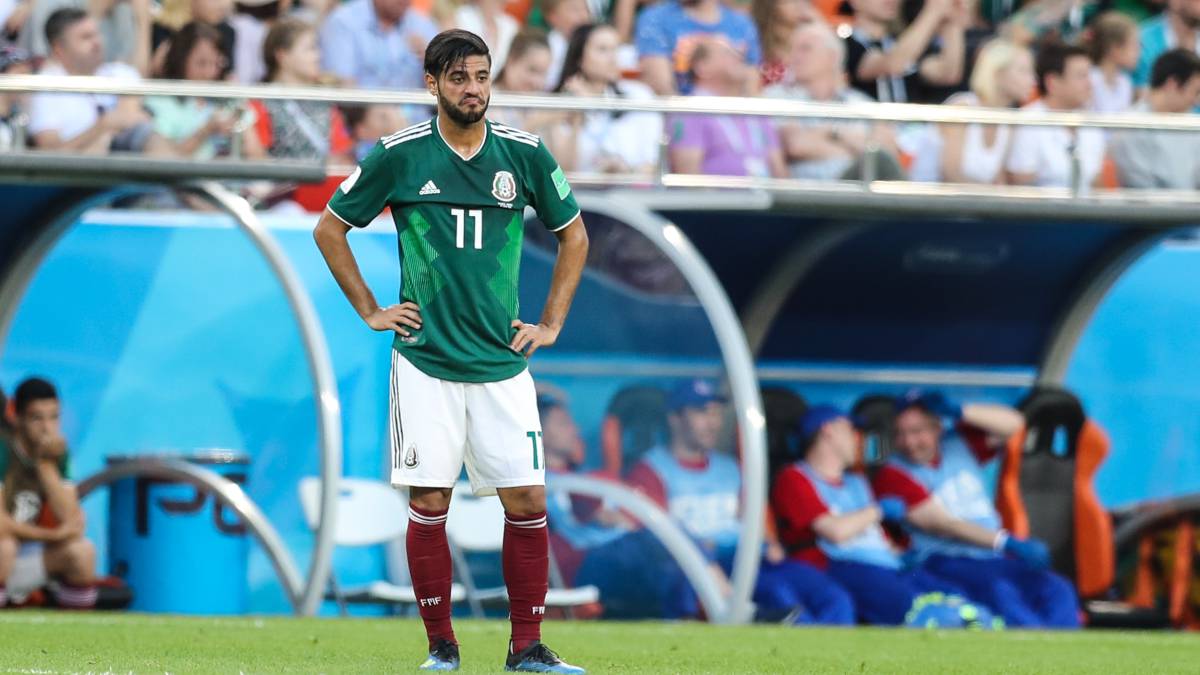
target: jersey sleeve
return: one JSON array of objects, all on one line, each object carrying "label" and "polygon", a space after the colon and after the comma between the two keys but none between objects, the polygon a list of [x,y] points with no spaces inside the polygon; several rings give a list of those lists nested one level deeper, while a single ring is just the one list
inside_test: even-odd
[{"label": "jersey sleeve", "polygon": [[780,473],[772,489],[770,502],[777,520],[779,540],[789,549],[796,549],[813,545],[817,538],[813,524],[819,518],[829,512],[829,507],[820,497],[806,476],[794,468],[787,468]]},{"label": "jersey sleeve", "polygon": [[367,226],[388,205],[395,182],[393,171],[387,156],[388,151],[382,143],[377,143],[355,170],[335,191],[328,203],[327,210],[349,226],[361,228]]},{"label": "jersey sleeve", "polygon": [[657,472],[647,463],[642,461],[632,468],[626,478],[627,484],[634,489],[639,491],[665,509],[668,505],[665,486]]},{"label": "jersey sleeve", "polygon": [[885,497],[899,497],[910,508],[916,507],[932,496],[928,489],[905,471],[895,466],[885,465],[877,472],[872,483],[872,487],[877,499]]},{"label": "jersey sleeve", "polygon": [[987,432],[977,427],[960,422],[956,428],[957,433],[979,464],[984,465],[994,459],[1003,447],[999,445],[992,445],[991,440]]},{"label": "jersey sleeve", "polygon": [[526,178],[530,195],[530,203],[548,230],[557,231],[567,226],[580,214],[580,210],[564,173],[543,142],[539,141],[531,163],[531,172]]}]

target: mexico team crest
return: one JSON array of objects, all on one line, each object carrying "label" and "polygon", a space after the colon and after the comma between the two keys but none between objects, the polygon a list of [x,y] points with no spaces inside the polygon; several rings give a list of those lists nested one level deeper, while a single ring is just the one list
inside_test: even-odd
[{"label": "mexico team crest", "polygon": [[512,173],[507,171],[497,171],[494,177],[492,188],[492,195],[498,200],[502,202],[513,202],[516,196],[516,184],[515,179]]},{"label": "mexico team crest", "polygon": [[419,461],[415,443],[409,443],[403,461],[405,467],[412,469],[418,467]]}]

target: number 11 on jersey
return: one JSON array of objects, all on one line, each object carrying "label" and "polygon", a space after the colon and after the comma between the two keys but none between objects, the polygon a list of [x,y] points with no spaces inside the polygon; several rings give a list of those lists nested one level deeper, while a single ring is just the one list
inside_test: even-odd
[{"label": "number 11 on jersey", "polygon": [[467,215],[474,221],[473,225],[474,239],[474,248],[478,250],[482,249],[483,229],[483,214],[481,209],[474,209],[467,211],[460,209],[451,209],[451,213],[456,222],[456,246],[461,249],[465,247],[465,220]]}]

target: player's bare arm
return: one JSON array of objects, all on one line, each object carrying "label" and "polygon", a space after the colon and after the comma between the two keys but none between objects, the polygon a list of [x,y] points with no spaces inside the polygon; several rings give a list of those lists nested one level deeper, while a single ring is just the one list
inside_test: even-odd
[{"label": "player's bare arm", "polygon": [[404,337],[410,334],[407,328],[419,329],[421,325],[420,309],[415,303],[408,302],[383,308],[379,306],[374,295],[365,282],[347,239],[350,228],[327,210],[322,215],[314,231],[314,239],[335,279],[351,305],[368,326],[377,331],[393,331]]},{"label": "player's bare arm", "polygon": [[55,434],[43,440],[35,450],[37,460],[36,465],[38,478],[50,509],[60,524],[55,530],[60,540],[82,535],[84,520],[77,495],[73,486],[66,483],[59,469],[59,464],[66,451],[66,441],[59,435]]},{"label": "player's bare arm", "polygon": [[554,345],[565,322],[585,264],[589,245],[588,236],[581,216],[577,216],[567,227],[555,233],[559,242],[559,246],[545,308],[538,324],[527,324],[517,320],[512,323],[518,330],[511,343],[511,348],[530,357],[541,347]]}]

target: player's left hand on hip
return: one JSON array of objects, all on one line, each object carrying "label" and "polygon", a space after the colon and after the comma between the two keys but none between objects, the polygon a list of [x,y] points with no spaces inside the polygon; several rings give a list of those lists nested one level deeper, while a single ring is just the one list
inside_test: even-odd
[{"label": "player's left hand on hip", "polygon": [[523,353],[527,358],[532,356],[538,348],[545,346],[552,346],[556,341],[558,334],[557,330],[543,324],[530,324],[515,320],[511,324],[517,331],[510,344],[510,348],[519,353]]}]

